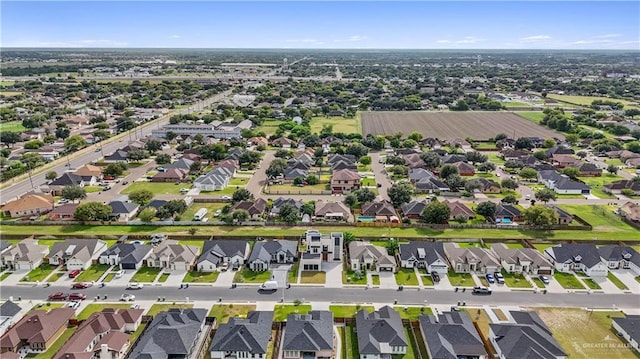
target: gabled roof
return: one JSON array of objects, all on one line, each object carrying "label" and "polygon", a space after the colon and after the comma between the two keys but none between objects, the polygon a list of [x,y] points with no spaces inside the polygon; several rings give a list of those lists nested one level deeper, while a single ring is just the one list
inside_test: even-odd
[{"label": "gabled roof", "polygon": [[401,205],[401,210],[404,216],[411,215],[418,215],[418,216],[422,215],[422,213],[427,203],[425,200],[419,201],[414,200],[408,203],[405,203]]},{"label": "gabled roof", "polygon": [[250,215],[254,215],[261,214],[265,211],[267,206],[267,202],[261,198],[259,198],[254,201],[241,201],[237,203],[232,207],[232,211],[240,209],[246,210]]},{"label": "gabled roof", "polygon": [[83,180],[81,176],[73,173],[65,172],[60,176],[52,181],[49,185],[50,186],[62,186],[79,185],[81,184]]},{"label": "gabled roof", "polygon": [[270,261],[272,255],[278,252],[283,251],[289,256],[295,257],[297,254],[297,242],[289,240],[271,240],[265,241],[256,242],[249,258],[249,262],[259,259],[268,262]]},{"label": "gabled roof", "polygon": [[105,157],[105,160],[112,161],[126,161],[127,159],[127,152],[122,150],[118,150],[113,153],[112,154]]},{"label": "gabled roof", "polygon": [[337,170],[333,172],[331,179],[332,183],[334,181],[360,181],[360,178],[359,173],[350,169],[340,169],[342,170]]},{"label": "gabled roof", "polygon": [[9,202],[2,207],[2,211],[22,211],[32,209],[44,208],[48,207],[53,208],[53,197],[49,195],[39,194],[27,194],[14,201]]},{"label": "gabled roof", "polygon": [[200,263],[204,261],[208,261],[217,265],[217,264],[221,262],[223,258],[229,258],[238,255],[244,258],[245,256],[247,246],[247,242],[242,240],[208,240],[204,242],[202,253],[198,259],[197,263]]},{"label": "gabled roof", "polygon": [[35,342],[42,343],[46,342],[52,338],[62,327],[66,327],[69,319],[76,314],[72,308],[54,308],[47,312],[43,310],[33,310],[26,315],[0,338],[0,347],[14,347],[23,341],[31,343]]},{"label": "gabled roof", "polygon": [[168,257],[171,262],[181,262],[192,263],[198,255],[200,249],[198,246],[184,245],[175,240],[165,240],[155,247],[149,258],[154,259],[159,258],[164,256]]},{"label": "gabled roof", "polygon": [[510,204],[499,203],[496,208],[495,218],[496,217],[518,217],[522,216],[522,214],[520,210],[514,206]]},{"label": "gabled roof", "polygon": [[521,312],[511,311],[510,313],[516,322],[516,324],[490,324],[490,330],[495,336],[494,340],[503,356],[507,359],[521,359],[525,358],[546,359],[555,359],[559,356],[565,357],[567,355],[551,334],[549,330],[535,313],[531,312]]},{"label": "gabled roof", "polygon": [[307,314],[289,314],[287,321],[282,347],[283,350],[314,351],[327,350],[333,350],[333,313],[329,311],[311,311]]},{"label": "gabled roof", "polygon": [[10,246],[11,248],[11,243],[7,241],[3,240],[0,240],[0,252],[4,251],[4,250],[9,248]]},{"label": "gabled roof", "polygon": [[590,268],[601,262],[600,256],[596,247],[594,244],[578,243],[564,243],[547,249],[544,251],[548,253],[559,263],[581,263]]},{"label": "gabled roof", "polygon": [[185,158],[181,158],[175,162],[174,163],[165,165],[165,169],[180,169],[189,172],[191,166],[194,162],[195,161]]},{"label": "gabled roof", "polygon": [[419,318],[421,328],[426,344],[433,358],[442,359],[456,359],[460,357],[465,357],[486,356],[487,354],[481,339],[473,324],[472,320],[466,312],[453,311],[451,312],[443,312],[437,316],[431,315],[421,315]]},{"label": "gabled roof", "polygon": [[610,261],[618,261],[625,260],[630,261],[633,257],[638,255],[638,253],[633,247],[622,245],[604,245],[606,246],[599,247],[598,250],[599,255],[605,260]]},{"label": "gabled roof", "polygon": [[410,168],[408,174],[408,178],[413,181],[417,181],[423,178],[432,178],[436,176],[430,171],[423,168]]},{"label": "gabled roof", "polygon": [[[424,260],[429,265],[439,260],[440,260],[446,263],[446,256],[442,242],[415,241],[411,241],[408,243],[403,243],[399,244],[399,257],[403,260],[407,260],[413,257],[416,260]],[[424,253],[424,257],[421,258],[422,253]]]},{"label": "gabled roof", "polygon": [[637,343],[640,343],[640,316],[636,315],[628,315],[623,318],[613,318],[613,322],[614,322],[625,331],[628,336]]},{"label": "gabled roof", "polygon": [[315,216],[323,216],[329,213],[343,213],[343,215],[348,216],[351,212],[349,208],[342,202],[325,202],[321,200],[318,200],[315,205]]},{"label": "gabled roof", "polygon": [[111,215],[128,214],[132,212],[137,210],[139,207],[139,205],[135,203],[130,202],[118,201],[113,201],[108,204],[112,209]]},{"label": "gabled roof", "polygon": [[377,311],[369,313],[363,309],[356,313],[356,326],[359,354],[379,354],[388,353],[382,349],[388,346],[408,346],[408,343],[399,313],[389,306],[385,306]]},{"label": "gabled roof", "polygon": [[91,259],[94,253],[99,249],[106,246],[105,242],[95,239],[67,239],[62,242],[57,242],[52,246],[49,254],[49,258],[56,256],[63,258],[72,258],[74,257],[85,262]]},{"label": "gabled roof", "polygon": [[72,215],[74,214],[76,209],[79,205],[79,203],[68,203],[61,206],[56,207],[50,212],[49,213],[50,217],[52,215],[67,215],[71,214]]},{"label": "gabled roof", "polygon": [[368,256],[377,262],[387,264],[395,264],[395,260],[393,256],[388,254],[386,248],[375,246],[367,242],[359,241],[353,241],[349,243],[349,256],[352,261],[357,260],[364,261]]},{"label": "gabled roof", "polygon": [[350,155],[346,154],[347,155],[338,154],[334,154],[328,158],[328,162],[331,166],[332,165],[336,162],[340,161],[344,161],[352,163],[356,163],[356,159],[354,155]]},{"label": "gabled roof", "polygon": [[499,262],[487,249],[471,247],[469,248],[462,248],[458,247],[453,243],[445,243],[444,247],[448,258],[451,263],[474,263],[486,266],[499,266]]},{"label": "gabled roof", "polygon": [[235,352],[247,352],[255,354],[266,354],[268,344],[271,337],[271,330],[274,312],[270,311],[252,311],[247,314],[247,318],[231,318],[228,323],[221,324],[217,330],[211,342],[210,351]]},{"label": "gabled roof", "polygon": [[547,267],[551,267],[551,263],[538,251],[532,248],[508,248],[504,243],[497,243],[492,245],[491,249],[496,255],[499,260],[509,264],[516,264],[524,262],[531,262],[535,266],[540,267],[542,266]]},{"label": "gabled roof", "polygon": [[0,306],[0,317],[12,317],[19,313],[21,311],[21,307],[9,300],[8,300],[1,305]]},{"label": "gabled roof", "polygon": [[468,207],[463,203],[458,201],[453,201],[445,200],[443,201],[450,209],[450,218],[454,218],[461,215],[467,217],[471,218],[475,216],[475,213]]},{"label": "gabled roof", "polygon": [[180,179],[180,180],[185,178],[188,172],[189,171],[181,168],[166,168],[164,172],[158,172],[157,174],[153,176],[153,178],[158,179]]},{"label": "gabled roof", "polygon": [[372,202],[362,205],[362,209],[361,213],[365,216],[395,216],[396,212],[391,202],[384,200],[376,200]]},{"label": "gabled roof", "polygon": [[136,264],[143,260],[147,255],[148,253],[152,251],[153,247],[149,245],[138,245],[122,243],[116,243],[99,255],[102,256],[108,256],[115,255],[120,258],[120,263],[134,263]]},{"label": "gabled roof", "polygon": [[49,247],[44,245],[39,245],[36,240],[25,239],[17,244],[12,248],[3,253],[1,258],[6,261],[6,258],[11,258],[12,261],[15,258],[20,261],[29,261],[36,262],[42,259],[49,251]]}]

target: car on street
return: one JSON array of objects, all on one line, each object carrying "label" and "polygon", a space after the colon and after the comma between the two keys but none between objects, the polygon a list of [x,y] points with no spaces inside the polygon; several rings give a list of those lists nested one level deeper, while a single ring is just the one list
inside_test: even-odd
[{"label": "car on street", "polygon": [[69,294],[69,300],[75,300],[73,301],[80,300],[84,300],[86,299],[86,295],[82,293],[73,293]]},{"label": "car on street", "polygon": [[135,299],[135,295],[129,294],[122,294],[120,298],[120,301],[134,301]]},{"label": "car on street", "polygon": [[491,273],[487,273],[486,276],[487,282],[491,284],[495,283],[495,281],[494,277]]},{"label": "car on street", "polygon": [[68,296],[62,292],[57,292],[52,294],[51,293],[48,297],[48,300],[53,301],[63,301],[67,300]]},{"label": "car on street", "polygon": [[437,283],[440,281],[440,277],[438,273],[436,272],[432,272],[431,275],[433,281]]},{"label": "car on street", "polygon": [[121,278],[125,273],[125,271],[124,270],[120,270],[115,273],[115,278]]},{"label": "car on street", "polygon": [[549,283],[549,279],[548,277],[544,275],[540,275],[539,278],[543,283],[548,285]]},{"label": "car on street", "polygon": [[221,199],[227,200],[231,200],[231,197],[227,195],[223,195],[225,196],[221,196]]},{"label": "car on street", "polygon": [[92,283],[83,282],[79,282],[77,283],[73,283],[72,287],[70,288],[75,289],[84,289],[88,288],[92,286]]},{"label": "car on street", "polygon": [[494,275],[495,279],[498,284],[503,284],[505,283],[504,278],[504,276],[499,272],[495,272]]},{"label": "car on street", "polygon": [[141,289],[145,286],[141,283],[137,282],[131,282],[127,284],[127,289]]},{"label": "car on street", "polygon": [[472,293],[475,294],[481,294],[490,295],[492,292],[491,288],[486,287],[482,286],[478,286],[480,287],[474,287]]},{"label": "car on street", "polygon": [[78,269],[77,269],[70,271],[68,275],[70,279],[71,278],[75,278],[82,272]]}]

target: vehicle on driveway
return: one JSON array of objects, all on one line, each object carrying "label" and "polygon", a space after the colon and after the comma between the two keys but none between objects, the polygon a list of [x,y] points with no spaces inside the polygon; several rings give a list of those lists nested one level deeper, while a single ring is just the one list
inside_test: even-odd
[{"label": "vehicle on driveway", "polygon": [[145,286],[141,283],[137,282],[132,282],[127,284],[127,289],[141,289]]},{"label": "vehicle on driveway", "polygon": [[80,270],[76,269],[69,272],[69,278],[74,278],[78,276],[81,272]]},{"label": "vehicle on driveway", "polygon": [[116,272],[115,277],[116,278],[121,278],[125,273],[125,271],[124,270],[120,270]]},{"label": "vehicle on driveway", "polygon": [[436,272],[432,272],[431,275],[432,280],[437,283],[440,281],[440,277],[438,273]]},{"label": "vehicle on driveway", "polygon": [[85,289],[90,287],[94,284],[91,283],[83,282],[79,282],[77,283],[73,283],[72,287],[70,288],[75,289]]},{"label": "vehicle on driveway", "polygon": [[498,284],[503,284],[505,283],[504,278],[504,276],[499,272],[495,272],[494,275],[495,279]]},{"label": "vehicle on driveway", "polygon": [[80,303],[79,301],[72,301],[68,303],[67,303],[66,307],[70,308],[75,309],[78,307],[79,307]]},{"label": "vehicle on driveway", "polygon": [[549,279],[548,277],[544,275],[540,275],[539,278],[544,284],[548,285],[549,283]]},{"label": "vehicle on driveway", "polygon": [[48,297],[48,300],[51,301],[66,301],[68,297],[67,295],[62,292],[57,292],[52,294],[51,293]]},{"label": "vehicle on driveway", "polygon": [[227,200],[231,200],[231,197],[226,195],[222,196],[221,195],[221,199]]},{"label": "vehicle on driveway", "polygon": [[475,294],[481,294],[490,295],[492,292],[490,288],[482,286],[478,287],[474,287],[472,293]]},{"label": "vehicle on driveway", "polygon": [[227,262],[224,263],[220,266],[220,270],[223,271],[227,271],[229,267],[229,263]]},{"label": "vehicle on driveway", "polygon": [[81,293],[73,293],[69,294],[69,300],[75,300],[73,301],[80,300],[84,300],[86,299],[86,295]]},{"label": "vehicle on driveway", "polygon": [[487,282],[491,284],[495,283],[495,281],[494,277],[491,273],[487,273],[486,276]]},{"label": "vehicle on driveway", "polygon": [[129,294],[122,294],[120,298],[120,301],[134,301],[135,299],[135,295]]}]

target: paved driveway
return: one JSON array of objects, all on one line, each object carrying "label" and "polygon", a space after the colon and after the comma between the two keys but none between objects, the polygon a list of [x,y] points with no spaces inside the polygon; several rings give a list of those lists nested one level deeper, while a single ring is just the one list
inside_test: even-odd
[{"label": "paved driveway", "polygon": [[622,269],[618,270],[613,270],[612,273],[626,285],[632,293],[636,294],[640,294],[640,283],[635,280],[636,274],[632,270],[626,269]]},{"label": "paved driveway", "polygon": [[343,288],[342,279],[342,263],[340,262],[329,263],[323,262],[322,265],[323,270],[326,272],[326,277],[325,288]]},{"label": "paved driveway", "polygon": [[548,276],[547,276],[549,280],[549,284],[545,285],[548,292],[551,293],[566,293],[567,291],[566,289],[561,286],[554,276],[550,275]]},{"label": "paved driveway", "polygon": [[271,266],[271,279],[269,280],[274,280],[278,282],[278,287],[281,288],[285,288],[287,287],[288,279],[288,273],[291,267],[291,265],[280,265],[276,266]]},{"label": "paved driveway", "polygon": [[182,281],[187,272],[187,271],[182,270],[178,271],[179,270],[172,270],[174,271],[163,272],[165,273],[169,273],[169,277],[167,279],[162,285],[165,286],[174,287],[172,286],[179,287],[182,283]]},{"label": "paved driveway", "polygon": [[395,277],[393,272],[381,271],[379,274],[380,284],[380,288],[393,289],[397,289],[398,287],[397,283],[396,282]]},{"label": "paved driveway", "polygon": [[230,288],[233,283],[233,281],[236,271],[231,270],[227,270],[227,271],[220,272],[220,273],[217,279],[213,284],[214,287]]}]

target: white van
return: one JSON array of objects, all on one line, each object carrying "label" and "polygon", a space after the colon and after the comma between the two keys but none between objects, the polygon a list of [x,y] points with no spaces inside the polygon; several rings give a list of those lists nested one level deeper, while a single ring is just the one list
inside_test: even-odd
[{"label": "white van", "polygon": [[260,286],[260,290],[269,291],[275,291],[278,289],[278,285],[277,281],[266,281]]}]

